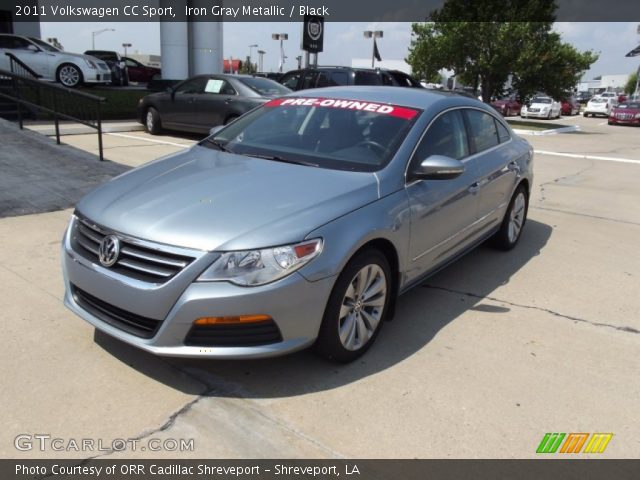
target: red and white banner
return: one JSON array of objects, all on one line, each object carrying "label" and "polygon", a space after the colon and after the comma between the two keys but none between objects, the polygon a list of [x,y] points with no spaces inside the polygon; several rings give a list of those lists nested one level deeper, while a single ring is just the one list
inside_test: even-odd
[{"label": "red and white banner", "polygon": [[287,97],[272,100],[265,104],[266,107],[289,106],[315,107],[334,108],[364,111],[388,115],[408,120],[413,119],[419,112],[419,110],[393,105],[355,100],[326,98],[298,98]]}]

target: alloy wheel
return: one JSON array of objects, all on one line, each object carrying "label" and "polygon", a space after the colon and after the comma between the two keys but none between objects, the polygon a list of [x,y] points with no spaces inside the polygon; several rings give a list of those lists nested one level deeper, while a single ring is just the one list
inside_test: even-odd
[{"label": "alloy wheel", "polygon": [[509,220],[508,235],[510,243],[515,243],[520,234],[524,221],[526,202],[524,194],[519,192],[513,203],[511,211],[509,215]]},{"label": "alloy wheel", "polygon": [[338,331],[340,340],[344,348],[351,351],[359,350],[369,341],[374,334],[382,317],[387,298],[387,280],[383,270],[378,264],[369,264],[361,269],[350,282],[343,299],[339,314]]},{"label": "alloy wheel", "polygon": [[146,115],[146,126],[148,131],[150,132],[153,130],[154,126],[154,120],[152,111],[148,111]]},{"label": "alloy wheel", "polygon": [[60,82],[67,87],[71,87],[75,86],[79,83],[80,79],[80,74],[76,67],[69,65],[66,66],[62,67],[59,74]]}]

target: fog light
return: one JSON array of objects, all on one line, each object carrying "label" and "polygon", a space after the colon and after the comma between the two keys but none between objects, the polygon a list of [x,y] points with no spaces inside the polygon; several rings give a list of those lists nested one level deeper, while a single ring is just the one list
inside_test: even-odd
[{"label": "fog light", "polygon": [[201,325],[199,326],[208,325],[232,324],[245,323],[256,323],[268,321],[272,320],[271,316],[265,315],[240,315],[238,316],[207,317],[198,318],[194,323],[196,325]]}]

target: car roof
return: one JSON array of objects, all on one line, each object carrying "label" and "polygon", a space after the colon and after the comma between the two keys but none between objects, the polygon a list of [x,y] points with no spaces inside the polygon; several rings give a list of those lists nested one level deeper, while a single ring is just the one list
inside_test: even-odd
[{"label": "car roof", "polygon": [[426,109],[442,105],[459,106],[475,106],[493,112],[492,108],[477,100],[453,93],[433,90],[388,86],[340,86],[317,89],[308,89],[294,92],[286,96],[290,96],[310,98],[325,97],[365,101],[373,103],[391,104]]}]

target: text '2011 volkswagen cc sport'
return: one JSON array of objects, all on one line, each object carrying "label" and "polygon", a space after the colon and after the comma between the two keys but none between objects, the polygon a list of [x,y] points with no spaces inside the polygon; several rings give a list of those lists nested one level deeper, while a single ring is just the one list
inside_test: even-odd
[{"label": "text '2011 volkswagen cc sport'", "polygon": [[385,319],[392,315],[394,298],[487,238],[506,251],[516,246],[524,225],[532,179],[533,148],[516,135],[491,107],[465,97],[422,90],[385,87],[340,87],[302,92],[270,101],[217,131],[187,151],[149,163],[102,185],[78,203],[63,241],[63,265],[66,290],[65,305],[106,334],[158,355],[222,358],[246,358],[278,355],[314,345],[323,355],[338,361],[351,361],[369,349]]}]

